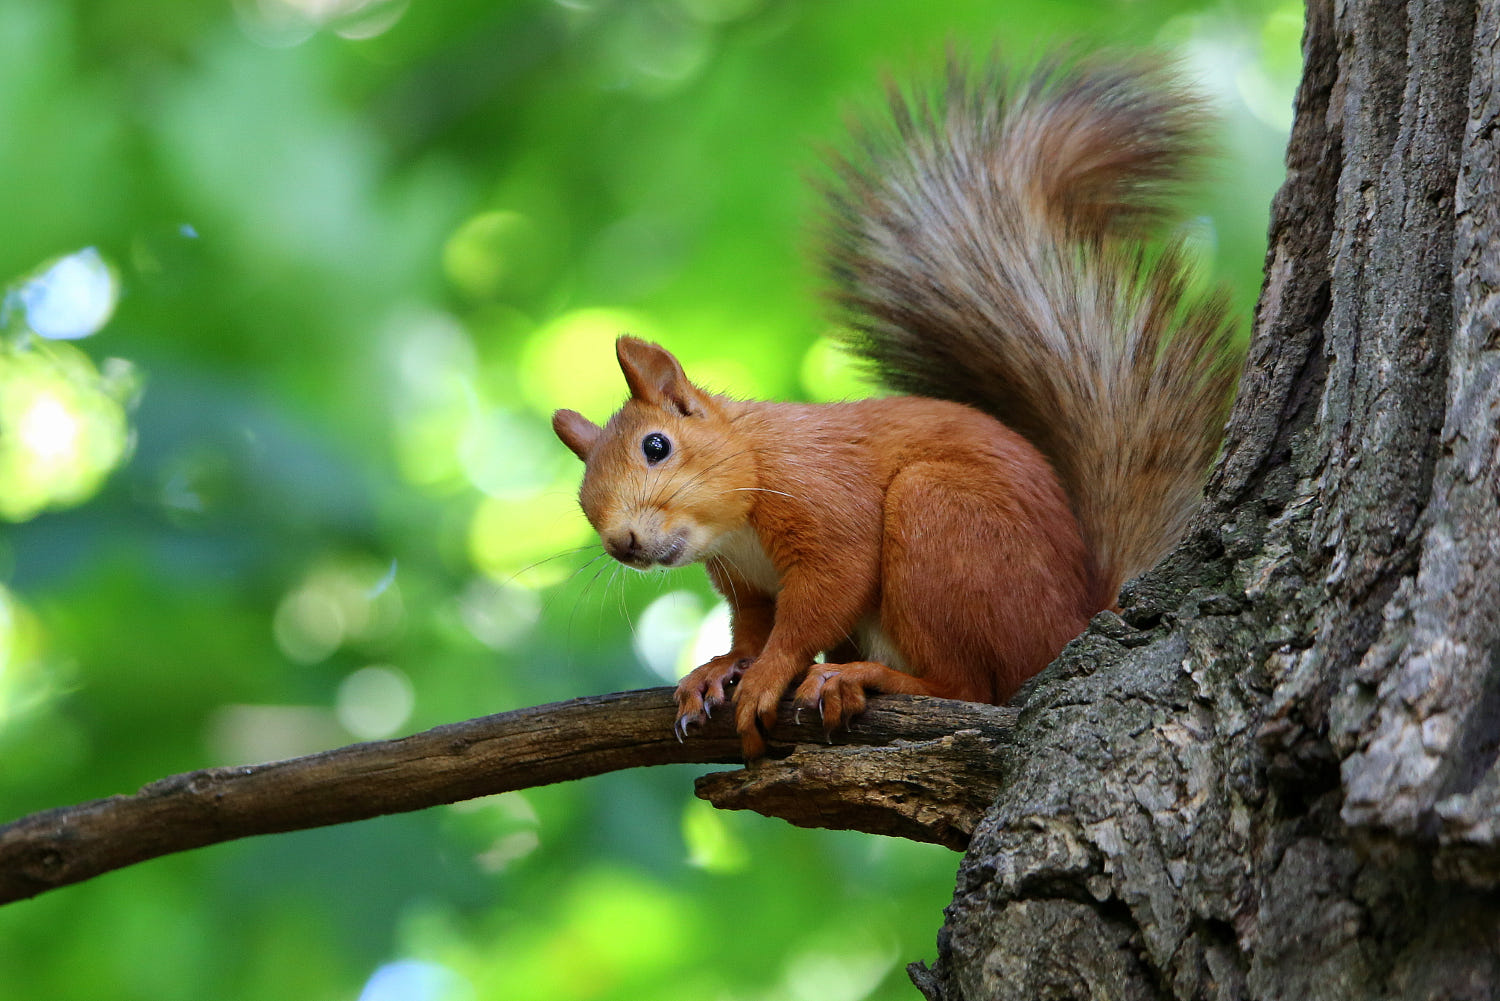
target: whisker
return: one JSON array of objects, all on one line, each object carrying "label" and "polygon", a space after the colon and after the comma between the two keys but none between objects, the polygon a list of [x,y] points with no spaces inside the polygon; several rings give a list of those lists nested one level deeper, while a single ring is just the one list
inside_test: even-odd
[{"label": "whisker", "polygon": [[795,495],[769,488],[751,487],[742,487],[740,488],[733,488],[728,492],[763,492],[775,494],[786,497],[790,499],[801,499]]},{"label": "whisker", "polygon": [[[583,598],[598,580],[600,576],[609,566],[609,562],[605,562],[598,567],[593,575],[579,591],[569,615],[567,626],[568,632],[572,632],[577,612]],[[600,552],[598,555],[582,566],[574,573],[573,578],[603,557],[607,557],[606,553]]]},{"label": "whisker", "polygon": [[668,505],[684,490],[695,485],[711,472],[723,464],[743,455],[753,453],[754,448],[745,448],[733,452],[718,459],[697,472],[677,487],[669,497],[659,503],[664,506]]},{"label": "whisker", "polygon": [[637,636],[635,624],[630,615],[626,599],[623,574],[625,568],[623,564],[616,564],[616,573],[611,583],[615,586],[622,616],[630,631],[633,645]]},{"label": "whisker", "polygon": [[[581,573],[600,560],[609,558],[607,553],[600,551],[579,567],[563,581],[564,584],[569,583]],[[592,584],[592,580],[582,589],[587,591],[587,587]],[[597,579],[598,573],[597,571],[594,579]],[[603,567],[599,569],[602,571]]]},{"label": "whisker", "polygon": [[[590,543],[569,549],[540,559],[520,568],[500,582],[501,585],[508,585],[512,583],[523,574],[544,564],[567,556],[571,556],[594,548],[594,544]],[[568,580],[579,571],[575,570]],[[588,563],[583,564],[585,568]]]}]

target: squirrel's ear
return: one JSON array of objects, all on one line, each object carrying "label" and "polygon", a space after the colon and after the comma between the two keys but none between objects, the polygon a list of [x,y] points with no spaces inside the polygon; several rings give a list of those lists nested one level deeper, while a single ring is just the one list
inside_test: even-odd
[{"label": "squirrel's ear", "polygon": [[688,380],[681,366],[673,355],[659,346],[633,337],[624,336],[617,339],[617,357],[633,399],[674,411],[685,416],[702,416],[707,410],[707,396]]},{"label": "squirrel's ear", "polygon": [[576,455],[582,460],[586,460],[589,452],[600,436],[603,430],[576,411],[563,409],[555,412],[552,421],[554,431],[562,442]]}]

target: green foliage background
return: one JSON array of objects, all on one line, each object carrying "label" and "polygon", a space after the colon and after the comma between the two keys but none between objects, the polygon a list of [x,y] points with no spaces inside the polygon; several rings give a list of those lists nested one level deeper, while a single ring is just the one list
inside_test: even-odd
[{"label": "green foliage background", "polygon": [[[566,404],[601,419],[623,395],[608,345],[623,330],[664,340],[704,382],[748,396],[836,398],[859,385],[825,345],[807,232],[817,209],[806,179],[844,134],[847,111],[877,106],[883,72],[905,80],[932,72],[946,47],[1034,55],[1064,42],[1172,51],[1220,104],[1225,152],[1193,207],[1205,271],[1230,282],[1243,315],[1253,303],[1298,62],[1299,7],[1283,0],[1060,0],[1042,6],[959,0],[447,0],[0,0],[0,280],[9,290],[0,350],[0,600],[0,818],[123,791],[177,770],[274,758],[536,703],[663,682],[686,663],[713,600],[699,570],[644,577],[602,569],[570,497],[579,471],[545,426],[550,409]],[[0,997],[70,999],[913,998],[901,965],[931,955],[958,856],[936,848],[715,813],[691,798],[692,770],[662,768],[339,828],[229,844],[143,865],[0,910]],[[52,260],[96,247],[118,303],[95,336],[65,344],[35,337],[22,301]]]}]

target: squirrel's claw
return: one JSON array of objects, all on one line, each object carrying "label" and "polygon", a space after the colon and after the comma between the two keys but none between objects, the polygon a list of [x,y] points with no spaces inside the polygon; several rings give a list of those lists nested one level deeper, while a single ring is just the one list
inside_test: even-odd
[{"label": "squirrel's claw", "polygon": [[797,709],[816,710],[823,725],[825,737],[831,744],[833,732],[841,727],[848,728],[852,719],[865,709],[865,685],[855,669],[860,665],[822,665],[809,672],[794,696]]},{"label": "squirrel's claw", "polygon": [[676,692],[678,715],[674,728],[680,742],[687,737],[690,725],[706,723],[712,719],[712,709],[729,703],[730,695],[725,689],[734,685],[753,660],[727,653],[710,661],[691,672],[679,681]]},{"label": "squirrel's claw", "polygon": [[678,716],[673,725],[673,731],[679,743],[683,743],[689,735],[690,728],[704,723],[706,719],[706,713],[701,710],[696,712],[692,711],[680,710]]}]

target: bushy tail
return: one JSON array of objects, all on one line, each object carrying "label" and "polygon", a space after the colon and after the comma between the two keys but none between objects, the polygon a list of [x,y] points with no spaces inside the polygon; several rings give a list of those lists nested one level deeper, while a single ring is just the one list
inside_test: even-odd
[{"label": "bushy tail", "polygon": [[1020,84],[1007,84],[997,67],[976,76],[952,64],[945,91],[913,99],[893,93],[894,128],[862,136],[858,155],[839,161],[831,188],[827,269],[851,329],[851,344],[894,390],[975,404],[1026,436],[1050,459],[1074,502],[1107,604],[1123,581],[1154,564],[1180,537],[1199,500],[1206,469],[1217,449],[1239,364],[1223,294],[1193,291],[1178,241],[1149,239],[1170,214],[1170,197],[1198,148],[1202,105],[1154,70],[1084,63],[1044,67]]}]

